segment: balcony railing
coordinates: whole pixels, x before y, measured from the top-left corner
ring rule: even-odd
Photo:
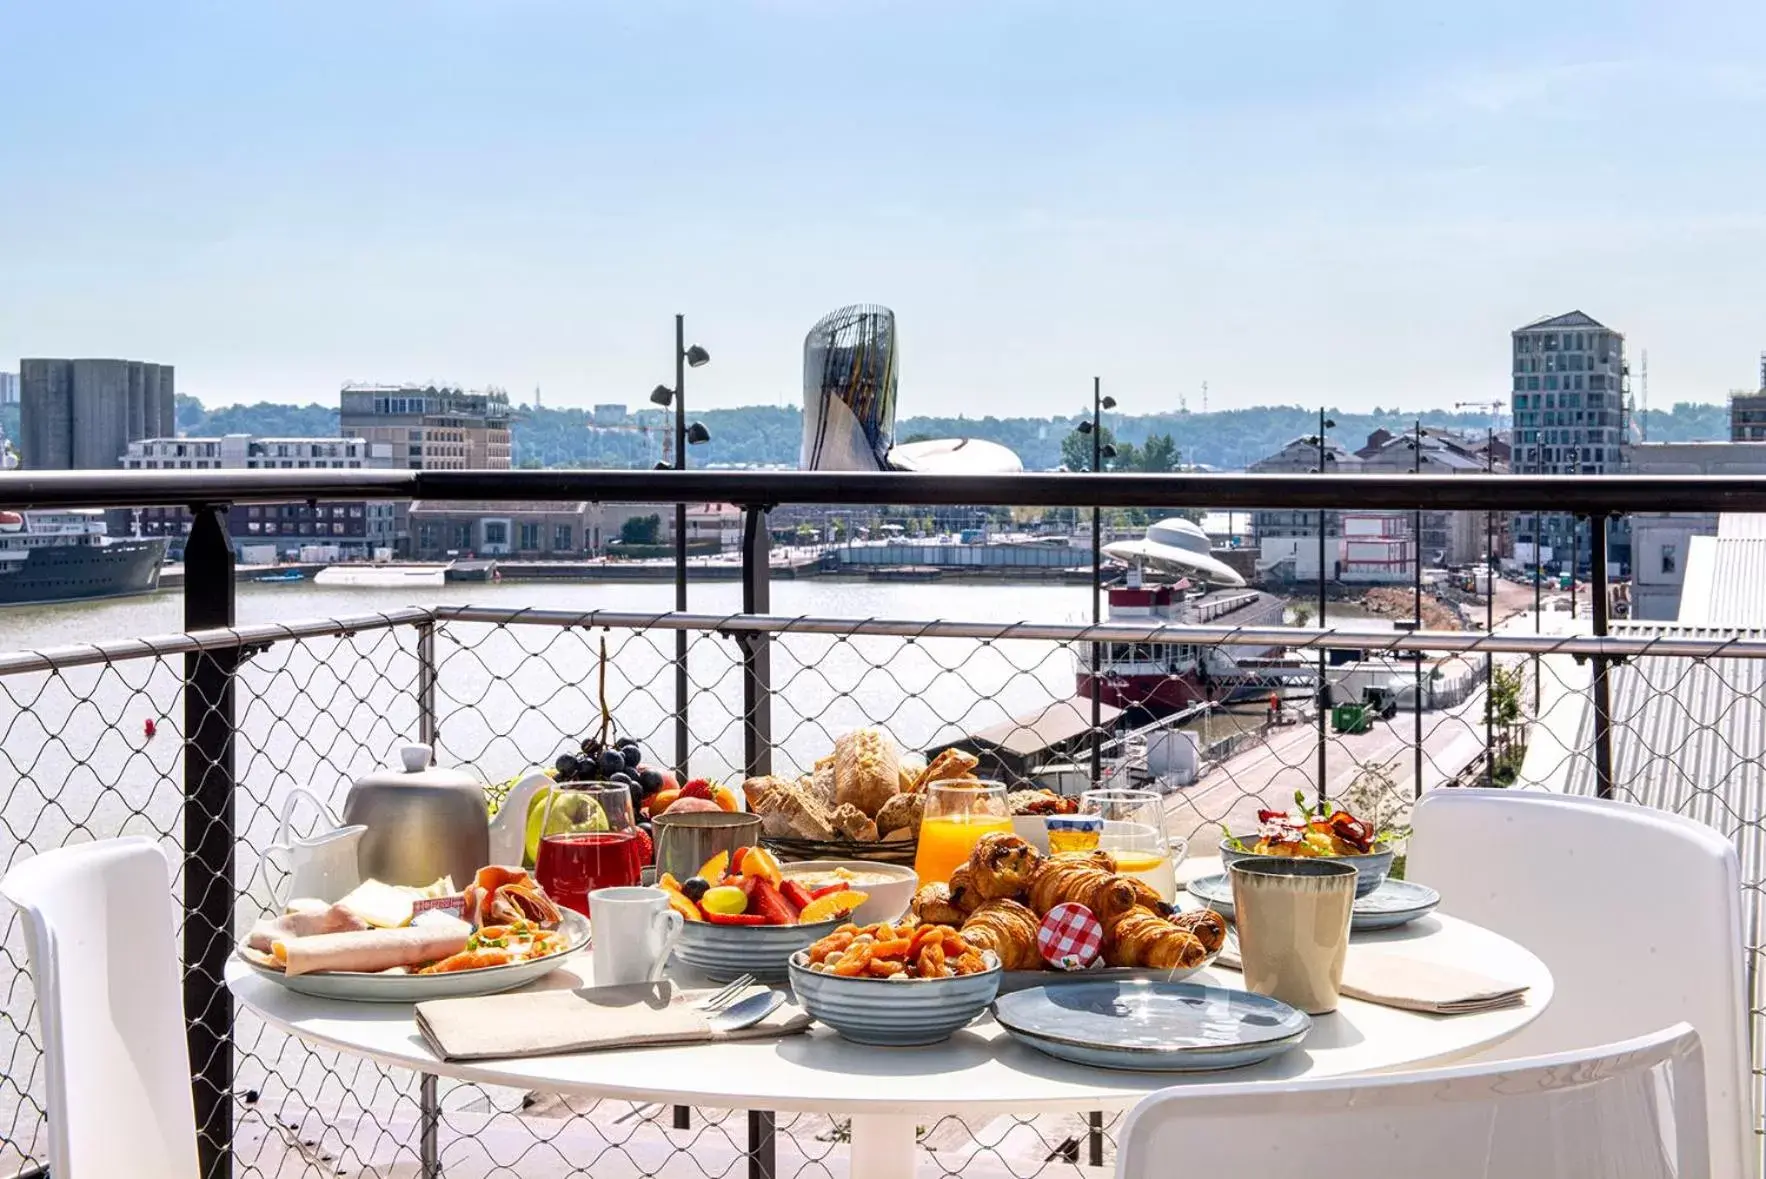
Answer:
[[[1559,629],[1372,633],[1335,627],[1088,625],[1058,619],[940,618],[936,589],[925,612],[903,618],[786,617],[772,612],[764,511],[782,504],[964,504],[1258,507],[1580,512],[1766,510],[1766,488],[1733,479],[1035,476],[988,478],[679,473],[279,472],[250,475],[20,475],[7,479],[6,507],[190,505],[183,633],[0,655],[0,869],[47,847],[122,834],[149,834],[179,854],[188,1019],[205,1176],[357,1173],[586,1174],[822,1175],[838,1169],[844,1131],[825,1118],[637,1110],[613,1101],[588,1105],[425,1078],[310,1048],[235,1014],[220,977],[238,928],[274,905],[283,877],[265,853],[290,788],[308,785],[338,803],[350,782],[417,738],[495,784],[543,762],[594,727],[604,642],[608,697],[620,725],[661,761],[683,748],[695,774],[805,773],[844,730],[873,723],[922,750],[1073,696],[1075,668],[1097,643],[1279,644],[1303,657],[1346,647],[1425,657],[1433,673],[1423,708],[1361,734],[1332,734],[1315,716],[1296,727],[1230,709],[1203,710],[1189,723],[1205,756],[1198,779],[1169,796],[1170,826],[1206,855],[1221,824],[1244,825],[1258,806],[1320,791],[1399,823],[1420,789],[1488,781],[1584,791],[1687,812],[1734,838],[1743,855],[1751,968],[1760,962],[1758,903],[1766,878],[1760,781],[1766,636],[1610,628],[1598,550],[1589,635]],[[727,614],[435,607],[268,625],[237,625],[227,503],[414,497],[732,502],[745,509],[741,610]],[[946,1173],[982,1168],[1022,1176],[1110,1159],[1108,1120],[1043,1118],[965,1124],[954,1118],[926,1127],[921,1144]],[[41,1056],[17,923],[0,914],[0,1174],[42,1158]],[[1750,968],[1756,1092],[1765,1084],[1766,998]],[[1743,776],[1699,781],[1688,732]],[[1683,727],[1665,731],[1651,700],[1691,700]]]

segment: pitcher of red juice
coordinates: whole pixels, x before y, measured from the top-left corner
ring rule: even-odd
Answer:
[[[535,872],[538,883],[555,902],[588,916],[588,893],[601,888],[636,886],[640,881],[642,862],[629,789],[623,785],[602,783],[575,783],[554,785],[546,802]]]

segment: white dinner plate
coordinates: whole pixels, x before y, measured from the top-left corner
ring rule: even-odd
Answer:
[[[511,990],[543,977],[564,964],[570,955],[589,945],[589,922],[574,910],[564,909],[559,931],[567,937],[567,949],[544,957],[502,966],[432,975],[349,972],[319,972],[290,976],[284,972],[265,967],[237,954],[257,975],[290,990],[315,997],[360,1002],[412,1003],[436,999],[486,995]]]

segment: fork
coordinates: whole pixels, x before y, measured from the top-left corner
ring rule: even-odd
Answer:
[[[717,1013],[733,1005],[756,980],[752,974],[745,973],[695,1003],[696,1008],[707,1013]],[[633,1110],[614,1119],[614,1124],[619,1124],[637,1117],[646,1117],[664,1107],[659,1104],[635,1106]]]

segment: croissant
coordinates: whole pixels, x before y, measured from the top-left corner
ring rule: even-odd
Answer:
[[[953,905],[949,888],[946,884],[934,882],[920,887],[914,895],[910,904],[911,913],[923,924],[931,924],[961,927],[968,918],[969,914]]]
[[[1136,904],[1160,915],[1165,915],[1170,908],[1156,890],[1138,877],[1123,875],[1136,893]]]
[[[1030,887],[1029,904],[1040,915],[1065,902],[1076,902],[1090,909],[1107,928],[1110,923],[1136,906],[1137,894],[1127,878],[1108,871],[1087,860],[1055,857],[1043,862]]]
[[[973,869],[966,863],[954,870],[949,879],[948,885],[951,904],[964,913],[972,913],[988,898],[982,895],[975,882]]]
[[[1209,908],[1179,913],[1169,918],[1172,924],[1189,932],[1201,942],[1205,951],[1210,954],[1217,952],[1224,944],[1227,933],[1227,924],[1220,914]]]
[[[1103,960],[1107,966],[1167,969],[1192,967],[1200,964],[1208,956],[1203,943],[1193,934],[1148,910],[1135,906],[1105,926],[1106,934],[1102,949]]]
[[[1042,857],[1034,847],[1017,835],[1007,832],[989,832],[981,837],[972,851],[967,866],[975,890],[983,900],[1014,898],[1025,892],[1041,866]]]
[[[1018,902],[1007,899],[996,899],[987,902],[976,909],[961,926],[962,938],[976,949],[991,949],[999,957],[1003,970],[1039,969],[1042,965],[1037,945],[1038,919],[1033,912]]]

